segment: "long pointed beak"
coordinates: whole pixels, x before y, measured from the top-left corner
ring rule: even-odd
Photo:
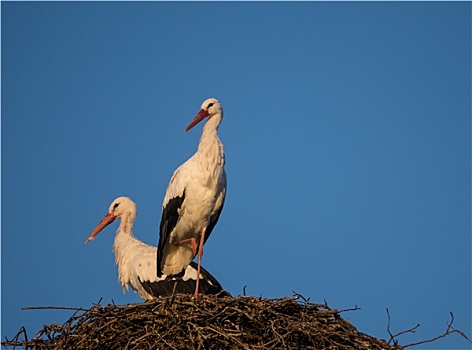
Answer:
[[[209,115],[209,112],[207,110],[201,109],[200,111],[190,123],[186,128],[185,131],[186,132],[192,128]]]
[[[100,232],[108,225],[113,222],[116,218],[112,213],[108,213],[100,222],[93,231],[90,235],[85,242],[85,244],[86,244],[95,238],[96,235]]]

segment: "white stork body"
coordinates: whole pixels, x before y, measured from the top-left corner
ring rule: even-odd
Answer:
[[[156,275],[156,261],[155,257],[156,247],[148,245],[135,238],[132,230],[136,215],[136,205],[129,197],[119,197],[113,201],[107,214],[90,235],[85,243],[89,243],[99,232],[116,219],[120,218],[121,222],[116,234],[113,247],[115,255],[115,261],[118,267],[118,279],[125,291],[130,286],[135,291],[145,300],[150,300],[156,297],[170,295],[174,290],[174,284],[176,293],[192,293],[196,285],[197,277],[197,273],[196,264],[188,265],[182,274],[175,276],[170,276],[162,275],[159,279]],[[200,273],[200,278],[205,289],[204,294],[215,294],[223,290],[216,279],[210,274],[206,270],[202,269]]]
[[[210,98],[203,103],[200,111],[185,131],[187,131],[208,116],[208,120],[204,125],[197,152],[174,172],[166,191],[164,199],[157,259],[158,263],[157,276],[178,274],[190,264],[197,252],[198,246],[199,266],[203,252],[203,246],[217,222],[223,207],[226,193],[226,174],[224,169],[225,161],[223,146],[218,136],[217,130],[223,116],[223,111],[218,99]]]

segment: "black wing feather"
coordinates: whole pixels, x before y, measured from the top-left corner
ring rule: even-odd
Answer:
[[[161,277],[163,273],[162,270],[163,253],[165,245],[167,244],[169,237],[172,231],[175,227],[178,221],[179,217],[178,211],[181,207],[185,199],[185,189],[182,195],[171,199],[163,209],[161,218],[159,240],[157,252],[157,276]]]
[[[221,213],[223,209],[224,205],[224,199],[223,202],[219,210],[214,217],[210,218],[210,221],[205,232],[205,236],[204,243],[205,244],[211,233],[218,221]]]

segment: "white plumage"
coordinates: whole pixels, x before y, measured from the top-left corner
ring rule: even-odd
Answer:
[[[168,295],[174,291],[174,284],[176,293],[191,293],[195,289],[197,278],[197,270],[194,265],[188,265],[185,270],[181,275],[169,277],[163,274],[159,279],[156,275],[156,247],[148,245],[135,238],[133,234],[133,226],[136,216],[136,205],[129,197],[119,197],[112,202],[106,215],[89,236],[85,243],[90,241],[102,230],[116,219],[119,218],[121,221],[114,240],[113,249],[115,256],[115,261],[118,267],[118,279],[125,291],[130,287],[135,291],[145,300],[150,300],[156,297]],[[200,279],[202,279],[202,288],[205,294],[215,294],[221,291],[221,287],[214,277],[205,270],[203,268],[200,273]]]
[[[223,110],[218,100],[212,97],[203,102],[200,111],[184,131],[187,131],[208,116],[208,120],[204,125],[197,151],[192,157],[176,169],[167,188],[163,203],[157,259],[158,263],[157,276],[178,274],[189,265],[197,253],[198,247],[198,268],[200,265],[203,252],[203,245],[208,238],[217,222],[223,208],[226,192],[226,174],[224,169],[225,161],[223,146],[218,136],[218,127],[223,117]],[[197,289],[194,294],[199,294]]]

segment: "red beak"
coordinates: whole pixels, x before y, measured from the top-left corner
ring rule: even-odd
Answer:
[[[116,218],[112,213],[108,213],[100,222],[93,231],[90,235],[85,242],[85,244],[86,244],[92,240],[93,240],[96,235],[100,232],[108,225],[113,222]]]
[[[190,123],[186,128],[185,131],[186,132],[192,128],[206,117],[210,114],[209,113],[207,110],[202,109]]]

